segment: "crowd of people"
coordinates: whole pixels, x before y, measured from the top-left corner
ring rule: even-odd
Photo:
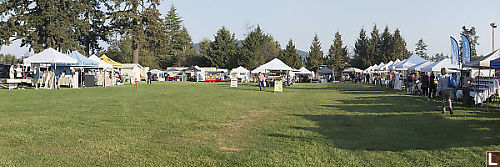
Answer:
[[[469,106],[473,103],[471,96],[469,94],[472,89],[470,84],[475,81],[471,76],[470,72],[466,72],[462,80],[462,84],[457,84],[460,77],[455,74],[448,73],[447,68],[442,68],[440,73],[428,72],[415,72],[404,75],[396,72],[393,72],[385,74],[370,73],[357,76],[357,80],[369,84],[380,86],[393,88],[397,90],[404,90],[408,94],[422,96],[422,101],[432,101],[438,97],[441,97],[442,107],[442,112],[447,114],[447,109],[449,109],[449,113],[453,115],[452,99],[456,99],[454,93],[460,88],[463,92],[463,99],[464,105]]]

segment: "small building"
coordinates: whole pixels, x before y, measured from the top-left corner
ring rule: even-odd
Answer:
[[[123,64],[123,69],[122,67],[121,72],[122,76],[127,77],[132,81],[140,81],[141,79],[141,74],[143,70],[143,67],[139,64]]]

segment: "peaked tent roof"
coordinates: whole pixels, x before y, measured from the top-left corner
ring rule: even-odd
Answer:
[[[329,74],[335,72],[329,68],[325,66],[326,67],[324,67],[319,71],[317,72],[320,73],[325,73]]]
[[[102,60],[107,63],[112,65],[114,69],[115,68],[123,68],[123,64],[117,62],[111,59],[104,54],[99,58]]]
[[[100,68],[107,69],[111,69],[113,68],[112,65],[107,63],[99,58],[95,55],[93,55],[89,57],[90,60],[94,60],[94,61],[98,62],[98,67]]]
[[[388,66],[388,69],[386,70],[394,70],[396,65],[397,65],[402,62],[400,61],[402,60],[396,59],[398,60],[394,61],[392,65]]]
[[[302,67],[297,71],[300,71],[295,73],[298,74],[311,74],[311,75],[314,73],[304,67]]]
[[[77,60],[77,64],[73,65],[75,66],[90,67],[97,67],[99,64],[99,62],[92,60],[84,56],[77,51],[74,51],[70,53],[69,56]]]
[[[382,61],[375,70],[378,71],[382,71],[382,69],[386,64],[385,65]]]
[[[245,68],[241,66],[238,67],[231,70],[231,73],[249,73],[250,71]]]
[[[183,71],[175,68],[170,68],[165,71],[167,72],[178,72]]]
[[[500,49],[498,49],[493,52],[485,56],[480,59],[468,62],[469,63],[464,64],[464,67],[490,67],[490,61],[495,59],[500,58]]]
[[[418,64],[428,61],[422,58],[419,55],[415,54],[414,54],[407,59],[401,62],[395,66],[395,70],[408,70],[408,68]]]
[[[62,53],[52,48],[48,48],[43,51],[39,53],[27,58],[23,60],[24,64],[28,65],[32,63],[47,63],[66,64],[74,64],[78,63],[77,60]]]
[[[408,68],[409,71],[421,71],[423,67],[425,67],[433,63],[434,63],[436,62],[428,61],[420,64],[418,64],[416,65]]]
[[[382,71],[386,71],[390,70],[389,67],[390,66],[394,64],[394,63],[395,62],[391,61],[389,62],[385,65],[383,65],[385,66],[381,68]]]
[[[362,72],[362,70],[358,68],[353,67],[349,67],[351,68],[348,68],[342,71],[345,72],[353,72],[358,73]]]
[[[445,68],[451,71],[453,71],[449,69],[452,68],[458,68],[458,66],[456,65],[452,65],[451,63],[451,59],[447,58],[437,62],[435,62],[429,65],[422,68],[422,71],[425,72],[438,72],[442,69],[440,68]]]
[[[261,72],[264,73],[269,70],[278,70],[289,71],[293,70],[292,68],[287,65],[277,58],[276,58],[272,60],[271,61],[264,64],[251,71],[251,73],[257,73]]]

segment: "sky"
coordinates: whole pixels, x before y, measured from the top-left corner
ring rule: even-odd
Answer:
[[[309,51],[314,34],[318,34],[325,54],[332,43],[335,32],[339,31],[342,35],[343,41],[352,54],[354,44],[361,28],[365,28],[369,36],[374,24],[378,26],[381,33],[386,25],[393,31],[398,27],[407,43],[407,48],[412,51],[415,49],[415,43],[421,38],[428,46],[428,55],[439,53],[450,54],[450,41],[448,37],[452,36],[459,40],[462,26],[475,27],[479,38],[479,44],[476,49],[479,55],[486,55],[492,51],[491,41],[492,37],[490,23],[495,22],[500,25],[500,15],[498,8],[500,4],[500,0],[418,0],[286,0],[162,0],[159,10],[163,15],[170,9],[171,5],[175,6],[192,38],[195,44],[205,38],[212,39],[217,30],[224,26],[234,33],[237,39],[244,39],[249,30],[248,27],[260,25],[264,32],[271,34],[284,48],[291,38],[294,42],[297,48],[304,51]],[[28,53],[28,48],[19,48],[20,41],[16,41],[11,46],[2,46],[0,53],[8,53],[20,56]],[[497,27],[495,40],[496,48],[500,48],[500,32]]]

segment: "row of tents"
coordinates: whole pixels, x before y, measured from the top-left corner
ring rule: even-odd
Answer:
[[[485,56],[480,59],[466,63],[461,65],[462,67],[456,64],[453,64],[451,59],[447,58],[441,60],[436,62],[426,60],[416,54],[414,54],[407,59],[400,61],[399,59],[395,61],[391,61],[386,63],[382,63],[371,66],[361,72],[366,73],[386,73],[392,71],[410,71],[433,72],[439,72],[442,68],[446,68],[450,72],[457,72],[458,69],[465,68],[490,68],[490,61],[500,58],[500,50],[497,50]]]
[[[34,55],[23,60],[25,66],[31,66],[31,64],[53,64],[61,66],[82,67],[90,67],[106,69],[120,68],[124,68],[124,65],[115,61],[104,55],[100,57],[93,55],[87,58],[81,54],[77,51],[74,51],[69,54],[65,54],[58,51],[52,48],[48,48],[41,52]]]

